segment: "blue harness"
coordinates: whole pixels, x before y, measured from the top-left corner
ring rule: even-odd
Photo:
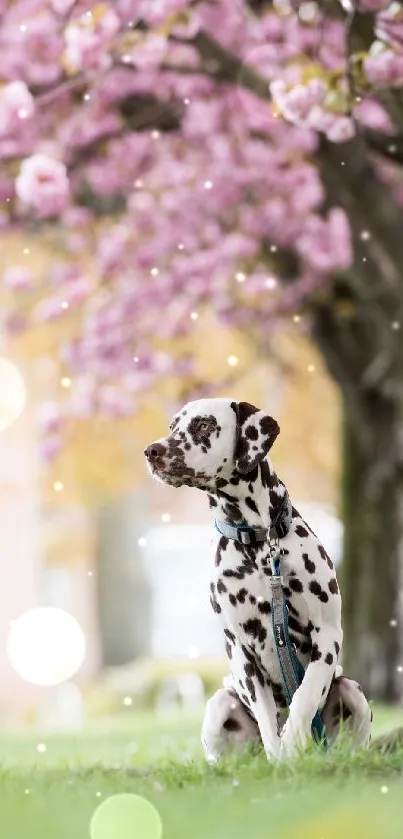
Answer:
[[[294,694],[302,682],[305,672],[304,668],[297,656],[295,648],[290,639],[288,623],[288,609],[283,587],[283,579],[281,575],[281,550],[279,546],[279,539],[284,537],[289,532],[292,515],[292,506],[286,490],[282,502],[272,522],[269,532],[263,528],[234,524],[216,520],[215,525],[216,529],[224,536],[245,545],[252,545],[269,540],[270,550],[272,602],[271,606],[273,635],[288,706],[290,705]],[[327,749],[327,741],[325,728],[320,714],[318,711],[312,721],[311,728],[313,740]]]

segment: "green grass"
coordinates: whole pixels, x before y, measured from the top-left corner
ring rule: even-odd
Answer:
[[[401,814],[403,795],[403,749],[383,755],[375,751],[353,754],[345,744],[324,755],[315,750],[288,764],[270,764],[259,754],[228,760],[216,767],[206,766],[200,751],[197,720],[174,717],[162,719],[143,715],[129,716],[122,722],[112,721],[101,729],[94,727],[77,736],[40,734],[0,735],[0,838],[12,839],[89,839],[89,822],[95,809],[106,797],[122,792],[142,794],[155,804],[163,819],[164,839],[318,839],[341,839],[362,836],[369,839],[402,839]],[[375,715],[375,736],[403,723],[403,712],[378,709]],[[46,744],[46,752],[37,752],[38,743]],[[148,839],[134,832],[132,839]]]

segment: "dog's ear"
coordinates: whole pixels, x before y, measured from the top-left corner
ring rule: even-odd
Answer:
[[[237,422],[234,455],[234,463],[236,470],[242,474],[246,474],[252,471],[267,454],[278,435],[280,430],[278,423],[269,415],[246,402],[232,402],[231,406],[235,413]]]

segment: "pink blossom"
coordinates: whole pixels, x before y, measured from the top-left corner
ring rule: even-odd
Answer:
[[[55,297],[46,297],[35,306],[33,310],[33,319],[35,323],[46,323],[57,319],[63,316],[68,309],[62,305],[64,301],[63,298]]]
[[[76,2],[76,0],[51,0],[51,6],[54,11],[58,14],[62,15],[66,15],[72,9]]]
[[[7,27],[7,18],[2,17],[2,25],[0,31],[0,48],[3,78],[10,81],[19,80],[24,81],[30,85],[40,86],[53,84],[61,77],[61,58],[63,46],[63,41],[60,33],[56,28],[56,17],[50,10],[45,7],[49,4],[37,3],[30,9],[26,2],[10,3],[10,22]],[[15,18],[13,19],[13,10],[15,10]]]
[[[333,124],[328,129],[326,133],[327,138],[332,142],[337,143],[342,143],[352,138],[355,134],[355,129],[353,120],[349,117],[344,116],[335,118]]]
[[[357,104],[354,110],[354,114],[357,120],[363,125],[386,134],[393,134],[394,130],[393,124],[389,115],[383,106],[374,99],[368,98]]]
[[[167,53],[168,43],[167,36],[152,34],[150,35],[144,35],[135,47],[131,50],[130,55],[135,66],[144,70],[156,68],[161,64]]]
[[[277,80],[270,85],[271,94],[275,103],[285,118],[300,125],[309,124],[309,119],[313,109],[317,110],[319,105],[323,102],[327,89],[323,81],[317,78],[309,81],[307,85],[297,84],[290,88],[281,80]]]
[[[60,405],[54,402],[43,402],[38,411],[37,421],[39,426],[44,433],[54,435],[59,434],[62,428],[63,423]]]
[[[388,86],[397,87],[403,84],[403,55],[398,55],[389,48],[384,50],[370,54],[364,61],[363,66],[365,74],[369,82],[376,87],[386,87]]]
[[[108,49],[114,37],[119,30],[120,24],[119,18],[110,5],[86,13],[79,18],[72,21],[65,30],[65,62],[70,73],[76,73],[82,70],[96,70],[105,69],[110,65],[111,61]]]
[[[198,324],[194,313],[213,312],[220,322],[251,333],[264,342],[277,321],[318,290],[324,293],[333,274],[350,266],[353,258],[350,225],[342,208],[322,213],[329,200],[315,156],[322,135],[332,142],[345,142],[353,135],[353,122],[344,110],[346,89],[345,20],[330,20],[319,2],[310,24],[301,21],[297,7],[288,2],[287,15],[276,4],[259,4],[259,13],[248,0],[191,3],[187,0],[119,0],[91,3],[87,0],[16,0],[4,10],[0,35],[3,86],[0,90],[0,151],[5,171],[0,187],[1,221],[13,229],[25,211],[44,218],[61,215],[60,224],[52,226],[60,251],[37,285],[22,265],[3,270],[5,291],[27,290],[21,305],[4,313],[3,322],[8,332],[60,319],[59,365],[71,376],[71,388],[63,394],[63,416],[42,423],[45,457],[54,457],[59,451],[66,418],[86,419],[97,413],[120,417],[137,410],[137,401],[146,388],[158,389],[160,381],[198,374],[196,350],[188,357],[176,359],[162,341],[178,337],[196,349]],[[364,62],[368,90],[353,112],[357,119],[387,131],[381,106],[374,103],[374,85],[398,86],[402,71],[398,45],[391,38],[392,26],[399,33],[390,11],[376,16],[376,32],[388,32],[389,46],[373,46]],[[237,76],[221,75],[214,57],[199,57],[197,32],[205,32],[242,62]],[[249,69],[260,77],[261,97],[245,87]],[[360,9],[380,10],[380,0],[362,0]],[[282,249],[295,257],[284,270]],[[389,163],[388,183],[396,179],[396,168]],[[218,375],[218,386],[226,388],[225,377]],[[86,273],[86,259],[91,259],[91,275]],[[333,109],[340,93],[340,112]]]
[[[127,390],[110,385],[102,387],[99,391],[98,396],[98,404],[100,412],[111,418],[119,418],[134,415],[136,405],[132,394]]]
[[[39,442],[39,447],[41,458],[44,463],[50,463],[55,460],[62,450],[64,441],[61,435],[51,434],[46,434],[46,436],[42,437]]]
[[[18,129],[20,121],[29,119],[33,117],[35,109],[35,105],[34,100],[26,84],[21,81],[14,81],[4,86],[0,92],[0,136],[5,136]]]
[[[24,160],[21,165],[20,172],[16,180],[15,186],[17,195],[23,204],[36,210],[39,216],[48,217],[60,214],[67,205],[69,200],[69,183],[65,164],[42,154],[36,154]]]
[[[34,281],[32,273],[29,267],[20,265],[14,265],[7,268],[3,274],[2,279],[5,285],[14,290],[19,291],[23,291],[32,288]]]

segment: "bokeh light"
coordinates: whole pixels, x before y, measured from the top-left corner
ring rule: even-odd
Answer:
[[[106,799],[95,811],[90,824],[90,833],[91,839],[162,839],[162,822],[159,814],[155,807],[145,798],[132,794],[119,794]]]
[[[20,373],[14,364],[5,358],[0,357],[0,431],[4,430],[18,418],[24,409],[26,400],[26,392],[24,383]]]
[[[70,614],[62,609],[50,607],[39,607],[26,612],[11,623],[7,643],[7,653],[11,665],[21,678],[32,684],[44,686],[52,686],[57,685],[71,678],[77,671],[84,661],[86,649],[85,636],[76,619]]]

